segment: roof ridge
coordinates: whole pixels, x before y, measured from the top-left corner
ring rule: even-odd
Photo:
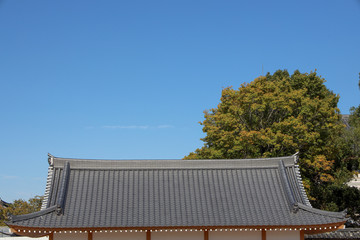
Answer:
[[[70,164],[69,162],[65,162],[63,170],[62,178],[60,184],[59,194],[56,202],[57,210],[56,210],[58,215],[62,214],[65,203],[65,201],[68,185],[70,174]]]
[[[296,152],[294,155],[289,156],[277,157],[273,157],[253,158],[243,158],[225,159],[227,158],[219,159],[166,159],[168,158],[162,159],[107,159],[87,158],[74,158],[58,157],[54,156],[49,153],[48,154],[48,159],[49,163],[53,161],[54,160],[67,160],[72,161],[70,160],[81,161],[232,161],[230,160],[236,161],[241,160],[256,161],[268,159],[269,160],[273,160],[288,159],[292,158],[294,159],[294,163],[296,163],[298,156]]]
[[[290,185],[288,177],[286,173],[284,161],[280,160],[278,165],[279,173],[282,185],[284,189],[286,197],[290,207],[290,210],[294,213],[298,212],[298,205],[299,203],[295,201],[293,190]]]
[[[27,214],[19,215],[12,215],[10,216],[10,220],[12,223],[14,222],[26,220],[31,219],[37,217],[39,217],[52,212],[56,210],[57,208],[57,206],[55,205],[53,206],[52,206],[43,210],[40,210],[40,211]]]
[[[53,166],[57,168],[62,168],[65,162],[71,163],[71,169],[122,169],[126,170],[133,169],[206,169],[220,169],[224,168],[228,169],[235,168],[277,168],[280,160],[284,162],[286,166],[294,166],[294,156],[288,156],[286,157],[269,158],[251,159],[213,159],[191,160],[168,160],[164,159],[162,160],[100,160],[59,158],[53,157]]]

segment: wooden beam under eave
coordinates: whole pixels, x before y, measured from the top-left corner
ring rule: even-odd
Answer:
[[[204,240],[209,240],[209,234],[208,230],[205,230],[204,233]]]
[[[49,236],[49,240],[54,240],[54,233],[52,232],[47,236]]]
[[[152,231],[148,230],[146,232],[146,240],[151,240],[151,232]]]
[[[265,240],[266,240],[266,232],[263,228],[262,233],[262,238],[260,239]]]
[[[304,238],[305,234],[303,230],[301,230],[300,233],[300,240],[304,240],[305,238],[305,236]]]
[[[93,240],[93,234],[90,230],[88,233],[88,240]]]
[[[17,235],[22,236],[26,236],[30,237],[35,238],[41,237],[49,235],[48,233],[35,233],[34,231],[22,232],[18,229],[16,229],[12,227],[10,227],[10,232],[11,232]]]

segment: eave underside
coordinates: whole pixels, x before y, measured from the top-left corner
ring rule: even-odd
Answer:
[[[339,223],[316,225],[307,225],[291,226],[287,225],[281,226],[273,226],[269,225],[263,226],[195,226],[153,227],[113,227],[91,228],[48,228],[28,227],[14,226],[8,225],[11,227],[11,231],[17,234],[22,236],[37,237],[45,236],[53,233],[92,232],[168,232],[207,231],[212,232],[222,231],[227,232],[236,231],[240,232],[253,231],[270,231],[268,232],[277,231],[301,231],[305,234],[316,234],[330,232],[338,230],[343,228],[345,222],[337,222]]]

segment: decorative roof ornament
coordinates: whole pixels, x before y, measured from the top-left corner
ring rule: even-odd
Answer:
[[[49,153],[48,154],[48,162],[50,166],[53,166],[54,160],[54,156]]]
[[[293,155],[294,159],[294,163],[297,164],[299,160],[299,151],[297,152]]]

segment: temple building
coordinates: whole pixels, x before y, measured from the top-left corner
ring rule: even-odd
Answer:
[[[38,212],[25,215],[13,216],[7,224],[15,234],[33,237],[48,236],[50,240],[76,239],[81,240],[123,239],[134,240],[163,240],[167,239],[178,240],[182,239],[193,240],[231,240],[235,239],[258,240],[303,240],[305,235],[329,232],[342,228],[346,221],[345,212],[330,212],[312,208],[305,192],[297,163],[297,156],[273,158],[225,160],[97,160],[60,158],[49,155],[49,165],[47,182],[42,209]]]

